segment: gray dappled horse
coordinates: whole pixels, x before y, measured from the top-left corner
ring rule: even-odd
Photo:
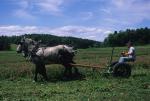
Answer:
[[[36,66],[35,71],[35,75],[34,80],[37,81],[37,75],[38,73],[42,75],[46,81],[47,80],[49,79],[47,77],[45,65],[48,64],[60,64],[64,66],[65,68],[64,75],[67,76],[71,76],[72,74],[72,67],[71,63],[74,63],[73,58],[75,54],[74,55],[75,51],[74,52],[73,47],[70,47],[66,45],[59,45],[52,47],[40,47],[39,42],[37,42],[31,39],[27,38],[22,38],[17,47],[17,53],[23,53],[23,56],[26,57],[30,57],[30,59],[35,65]],[[78,69],[75,67],[74,67],[76,75],[77,73],[78,75]]]
[[[27,58],[30,57],[30,51],[31,53],[33,49],[37,43],[37,42],[34,41],[34,40],[27,38],[23,37],[25,38],[22,38],[20,42],[18,43],[17,50],[16,48],[17,53],[22,53],[23,57]],[[29,45],[30,45],[30,46],[29,47]]]

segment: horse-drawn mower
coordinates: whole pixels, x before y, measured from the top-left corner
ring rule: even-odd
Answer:
[[[31,62],[35,64],[35,68],[36,67],[34,80],[37,81],[37,74],[41,74],[44,78],[46,81],[47,79],[47,77],[45,65],[52,64],[60,64],[64,66],[65,68],[64,75],[67,75],[72,73],[70,66],[73,67],[74,67],[76,73],[78,73],[78,69],[75,67],[89,67],[101,69],[103,68],[99,66],[84,65],[80,64],[73,64],[74,51],[73,47],[72,47],[65,45],[59,45],[52,47],[41,47],[39,44],[39,42],[37,42],[31,39],[27,38],[23,38],[20,42],[17,48],[17,52],[19,53],[23,53],[25,54],[24,57],[30,57]],[[113,54],[114,52],[114,48],[112,48],[112,51],[109,63],[108,64],[105,68],[108,72],[104,74],[111,74],[116,77],[120,76],[121,77],[129,77],[131,74],[131,67],[130,65],[126,63],[122,63],[114,62],[112,63]]]
[[[110,59],[106,67],[97,66],[93,65],[89,65],[77,64],[71,64],[72,66],[85,67],[89,67],[95,69],[95,68],[100,69],[106,69],[106,72],[103,74],[110,75],[111,75],[115,77],[122,77],[126,78],[130,77],[131,73],[131,65],[127,63],[119,63],[118,61],[114,62],[112,62],[113,58],[114,51],[114,47],[113,46],[111,54]]]

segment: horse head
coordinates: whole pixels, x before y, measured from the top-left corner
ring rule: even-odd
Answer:
[[[75,56],[76,50],[74,50],[74,48],[70,46],[64,45],[62,46],[64,46],[63,51],[64,55],[69,56],[67,57],[73,58]]]
[[[29,54],[36,51],[37,47],[38,49],[39,42],[37,42],[29,38],[24,38],[26,37],[22,38],[20,42],[18,43],[17,50],[16,48],[17,53],[22,53],[24,57],[28,57],[29,56],[30,58]]]

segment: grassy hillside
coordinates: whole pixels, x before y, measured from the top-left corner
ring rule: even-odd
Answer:
[[[137,61],[130,64],[133,66],[132,70],[132,74],[130,78],[126,79],[120,78],[115,78],[110,76],[106,77],[102,74],[105,70],[98,69],[95,71],[89,68],[78,67],[80,71],[85,77],[76,80],[64,81],[61,79],[62,73],[64,69],[61,65],[50,65],[46,66],[49,79],[49,82],[32,82],[34,73],[34,65],[26,60],[19,54],[15,53],[15,45],[11,45],[13,46],[13,51],[1,51],[0,54],[0,100],[12,101],[15,100],[25,100],[30,101],[30,100],[34,101],[38,100],[65,101],[101,101],[105,100],[122,101],[149,101],[150,97],[150,46],[140,46],[136,47],[137,51]],[[91,48],[87,49],[79,49],[74,60],[78,63],[93,65],[100,65],[101,67],[105,67],[107,63],[111,53],[111,48]],[[119,56],[118,54],[122,51],[127,49],[123,47],[115,47],[114,60],[118,60]]]
[[[26,35],[15,36],[9,36],[9,37],[7,36],[3,37],[5,36],[0,36],[0,39],[2,39],[1,42],[1,44],[5,46],[6,43],[13,43],[17,44],[24,36],[27,38],[30,38],[36,41],[41,40],[42,42],[42,44],[44,44],[48,46],[52,46],[60,44],[65,44],[74,46],[76,48],[83,48],[81,49],[92,47],[100,47],[102,43],[101,42],[92,40],[79,38],[73,37],[66,37],[56,36],[48,34],[24,34]]]

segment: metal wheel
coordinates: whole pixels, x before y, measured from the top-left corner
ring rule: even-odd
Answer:
[[[123,77],[127,78],[130,77],[131,73],[131,66],[129,64],[125,63],[116,63],[118,64],[114,65],[113,69],[113,73],[112,73],[114,77]]]

